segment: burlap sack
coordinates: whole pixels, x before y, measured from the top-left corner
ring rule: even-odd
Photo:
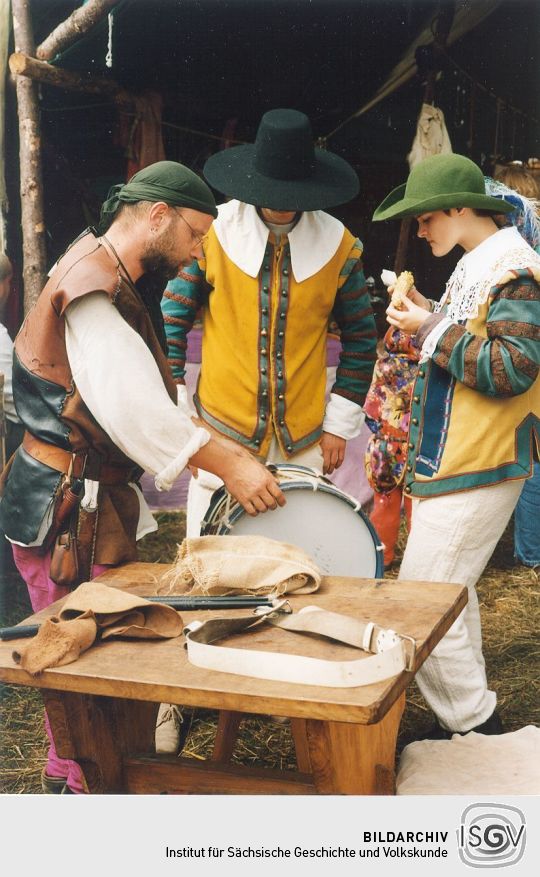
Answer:
[[[71,663],[92,645],[97,638],[105,639],[122,636],[144,639],[172,638],[180,635],[183,629],[182,619],[178,612],[170,607],[153,603],[129,593],[95,582],[85,582],[69,595],[59,616],[52,616],[42,624],[38,633],[33,639],[12,653],[14,661],[34,676],[46,669]]]
[[[186,593],[203,595],[252,594],[262,595],[269,593],[281,594],[294,591],[297,595],[317,591],[321,581],[321,573],[312,558],[298,547],[259,535],[238,536],[207,536],[185,539],[179,549],[174,569],[162,579],[163,586],[160,590],[162,594]]]

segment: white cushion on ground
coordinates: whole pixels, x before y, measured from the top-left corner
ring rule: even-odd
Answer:
[[[396,784],[397,795],[433,795],[540,794],[540,728],[530,725],[516,731],[500,735],[484,735],[471,732],[463,736],[455,734],[451,740],[429,740],[414,742],[405,747],[401,755]]]

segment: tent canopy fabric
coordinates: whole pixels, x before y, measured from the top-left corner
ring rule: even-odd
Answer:
[[[433,29],[430,23],[413,41],[399,62],[393,69],[371,99],[359,108],[353,117],[359,117],[367,112],[385,98],[392,94],[414,76],[417,69],[415,53],[418,47],[435,43]],[[502,0],[478,0],[472,5],[469,0],[458,0],[456,10],[446,44],[450,46],[455,42],[475,28],[489,16],[501,4]]]
[[[380,159],[395,160],[409,149],[424,90],[422,76],[417,76],[416,48],[433,44],[438,18],[454,13],[447,42],[449,55],[455,56],[479,83],[485,83],[483,99],[488,106],[477,129],[495,126],[495,102],[485,91],[490,91],[523,110],[518,127],[526,114],[537,115],[533,84],[537,79],[535,54],[540,24],[540,3],[530,0],[332,0],[120,0],[113,10],[112,32],[107,16],[54,60],[59,65],[74,72],[110,77],[135,95],[147,89],[160,93],[164,100],[164,124],[169,127],[169,144],[180,138],[173,130],[192,131],[199,168],[213,150],[237,142],[252,142],[263,112],[279,107],[291,107],[305,112],[311,119],[315,135],[349,160],[370,150]],[[37,44],[78,6],[76,0],[58,0],[53,5],[31,0]],[[444,76],[437,80],[435,103],[443,109],[453,144],[449,108],[458,91],[459,79],[451,81],[456,71],[443,55]],[[51,112],[61,105],[76,104],[75,95],[52,96]],[[462,117],[470,111],[470,95],[458,97],[467,108]],[[459,140],[453,148],[473,154]],[[536,130],[525,135],[530,144],[535,140]],[[446,104],[439,99],[446,87]],[[112,67],[106,67],[111,53]]]

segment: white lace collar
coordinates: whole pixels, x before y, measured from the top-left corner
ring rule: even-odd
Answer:
[[[508,227],[499,230],[487,238],[472,250],[464,254],[461,259],[465,269],[465,282],[469,284],[474,283],[486,275],[486,270],[490,270],[502,253],[523,243],[523,239],[515,227]]]
[[[255,207],[235,200],[218,207],[218,216],[213,225],[217,237],[228,258],[249,276],[256,277],[260,271],[270,230],[260,218]],[[301,282],[314,275],[326,265],[334,255],[343,239],[344,227],[341,222],[323,211],[304,212],[288,236],[290,246],[292,271],[297,282]]]
[[[540,268],[540,258],[526,242],[515,227],[510,227],[499,230],[461,258],[447,284],[445,292],[440,302],[433,308],[436,312],[440,311],[449,300],[447,315],[452,320],[475,319],[478,315],[479,307],[487,301],[490,290],[509,270],[532,267]]]

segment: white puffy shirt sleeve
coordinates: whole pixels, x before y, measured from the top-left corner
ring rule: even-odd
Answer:
[[[117,447],[142,468],[154,475],[157,489],[168,490],[194,454],[210,440],[210,433],[194,425],[184,406],[176,406],[169,397],[155,361],[142,338],[130,327],[104,293],[88,294],[69,305],[65,313],[67,354],[74,380],[83,400],[96,420]]]
[[[350,440],[356,437],[360,432],[365,419],[365,415],[363,410],[358,404],[332,392],[327,403],[323,424],[323,431],[334,434],[346,440]]]

